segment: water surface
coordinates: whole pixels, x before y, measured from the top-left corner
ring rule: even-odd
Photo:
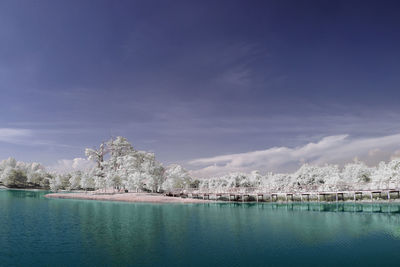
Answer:
[[[193,204],[153,204],[106,202],[58,199],[45,199],[42,191],[0,190],[0,266],[31,266],[35,265],[58,266],[194,266],[319,266],[350,265],[354,266],[389,265],[397,266],[400,261],[400,206],[396,204],[272,204],[235,204],[229,203]]]

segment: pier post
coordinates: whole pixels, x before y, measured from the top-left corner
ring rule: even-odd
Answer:
[[[216,198],[212,200],[218,201],[222,199],[226,200],[225,196],[228,197],[228,202],[234,201],[239,202],[241,197],[241,202],[245,202],[246,195],[248,199],[246,201],[250,201],[250,195],[251,199],[256,198],[256,202],[274,202],[279,200],[278,195],[284,195],[284,201],[289,202],[289,200],[294,203],[295,199],[295,194],[300,195],[300,201],[303,202],[308,201],[309,203],[311,198],[310,195],[316,194],[318,202],[325,201],[330,201],[333,194],[337,203],[342,200],[351,199],[351,195],[353,192],[353,201],[357,203],[357,196],[359,195],[362,201],[364,192],[367,199],[369,194],[370,202],[374,202],[376,197],[378,200],[384,198],[384,194],[388,194],[386,200],[390,202],[393,199],[400,199],[400,190],[394,189],[384,189],[380,190],[340,191],[334,191],[330,192],[326,191],[298,192],[292,193],[284,192],[280,192],[271,193],[273,192],[259,193],[230,193],[224,192],[220,193],[198,192],[179,193],[175,191],[169,191],[164,195],[176,197],[184,197],[196,199],[211,200],[211,195]],[[264,193],[266,197],[264,200]],[[329,198],[326,197],[328,194]]]

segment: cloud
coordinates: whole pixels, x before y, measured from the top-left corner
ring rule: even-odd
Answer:
[[[286,147],[275,147],[264,150],[242,153],[195,159],[188,163],[196,169],[190,173],[197,177],[207,177],[220,175],[235,171],[242,171],[246,172],[254,170],[282,172],[293,171],[304,163],[319,165],[327,163],[342,165],[356,158],[363,161],[371,165],[383,160],[387,160],[397,155],[400,147],[400,134],[371,138],[352,138],[348,135],[337,135],[325,137],[314,143],[308,143],[304,145],[292,148]]]
[[[71,160],[67,159],[58,160],[56,164],[51,166],[48,168],[50,171],[54,171],[60,173],[66,173],[76,171],[87,171],[92,168],[95,164],[91,161],[83,158],[75,158]]]
[[[399,159],[400,157],[400,150],[396,150],[391,156],[391,160],[395,159]]]
[[[56,130],[43,129],[37,130],[22,128],[0,128],[0,142],[12,144],[16,145],[31,146],[41,146],[64,147],[73,147],[73,146],[45,139],[40,139],[37,137],[42,137],[46,135],[56,134],[60,133],[64,134],[69,133],[76,133],[79,131],[75,129],[75,132],[62,129]],[[80,134],[83,130],[79,132]]]
[[[378,148],[376,148],[371,150],[368,152],[369,157],[370,156],[371,157],[376,156],[380,152],[382,151]]]
[[[0,128],[0,142],[12,143],[17,144],[24,142],[27,138],[32,136],[32,131],[28,129],[10,128]]]

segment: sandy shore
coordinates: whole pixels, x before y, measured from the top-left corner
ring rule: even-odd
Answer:
[[[153,193],[114,193],[116,194],[109,193],[105,194],[92,192],[81,192],[67,193],[51,193],[44,196],[48,198],[73,199],[93,200],[108,201],[137,202],[150,203],[206,203],[215,202],[215,200],[208,200],[188,198],[173,197],[165,196],[161,194]],[[372,201],[364,199],[365,200],[358,200],[355,202],[350,199],[344,201],[340,201],[337,203],[346,203],[369,204],[379,204],[396,203],[400,203],[400,199],[393,199],[389,201],[383,200],[376,200]],[[268,202],[271,203],[292,204],[295,203],[303,204],[308,203],[321,203],[323,204],[336,203],[335,201],[331,201],[327,202],[326,201],[318,202],[319,201],[301,202],[296,201],[294,202],[278,201],[276,202]],[[222,200],[217,202],[223,202]]]
[[[50,198],[73,199],[94,200],[111,201],[134,202],[160,203],[202,203],[211,202],[208,200],[197,199],[174,197],[170,197],[159,194],[151,193],[127,193],[105,194],[81,193],[51,193],[44,196]]]

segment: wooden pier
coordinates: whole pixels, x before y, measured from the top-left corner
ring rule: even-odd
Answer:
[[[309,191],[275,192],[260,188],[246,188],[232,188],[225,190],[217,190],[213,191],[209,190],[204,190],[192,188],[186,189],[175,189],[165,193],[167,196],[195,198],[219,201],[217,200],[240,202],[276,202],[280,201],[287,202],[295,202],[297,201],[304,202],[319,201],[317,202],[328,201],[336,201],[336,202],[348,200],[356,201],[367,200],[372,201],[377,200],[381,201],[383,200],[390,201],[396,199],[400,199],[400,189],[380,189],[327,191]]]

